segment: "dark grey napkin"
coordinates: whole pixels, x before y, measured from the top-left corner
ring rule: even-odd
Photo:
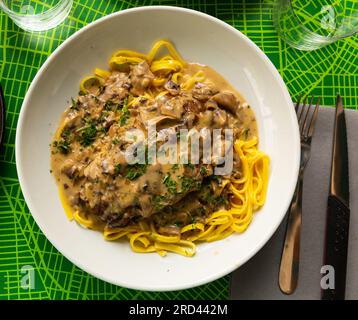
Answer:
[[[278,286],[278,271],[286,224],[286,218],[275,234],[260,252],[244,265],[232,274],[231,299],[320,299],[320,281],[322,276],[320,272],[322,266],[323,256],[326,209],[329,184],[334,116],[334,108],[322,107],[319,112],[314,139],[312,143],[311,158],[307,166],[304,177],[303,198],[303,212],[301,236],[301,254],[298,287],[294,294],[288,296],[281,293]],[[358,299],[358,198],[357,194],[358,186],[358,145],[357,141],[358,133],[358,111],[350,110],[345,110],[347,123],[349,156],[350,188],[350,206],[351,210],[349,240],[346,299]]]

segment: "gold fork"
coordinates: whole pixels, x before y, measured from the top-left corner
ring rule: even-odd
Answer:
[[[296,103],[295,108],[299,124],[301,145],[301,153],[299,175],[294,195],[288,211],[288,217],[284,245],[281,258],[279,274],[279,286],[282,292],[286,294],[291,294],[296,290],[298,279],[300,247],[300,239],[302,216],[302,199],[303,173],[310,157],[311,143],[319,108],[320,97],[312,111],[312,105],[314,97],[312,96],[309,106],[306,105],[307,97],[305,98],[302,106],[300,106],[300,97]]]

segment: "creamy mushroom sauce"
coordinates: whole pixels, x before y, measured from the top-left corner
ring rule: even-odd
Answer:
[[[254,114],[245,101],[226,80],[209,67],[198,64],[188,64],[183,73],[185,78],[191,76],[200,70],[204,71],[206,80],[202,83],[197,82],[191,90],[185,90],[169,79],[163,86],[169,93],[156,99],[150,99],[143,96],[152,85],[154,77],[146,61],[132,67],[126,72],[113,71],[102,86],[93,86],[88,94],[80,94],[65,111],[51,147],[51,170],[71,209],[90,216],[100,227],[114,228],[126,226],[144,219],[154,222],[161,233],[170,235],[179,233],[180,227],[189,223],[201,221],[218,209],[229,207],[230,193],[222,182],[230,177],[213,176],[214,164],[180,164],[176,165],[168,164],[128,165],[123,155],[118,151],[127,149],[128,143],[123,138],[126,131],[130,128],[145,129],[149,118],[157,122],[157,132],[172,127],[176,130],[187,128],[233,128],[235,138],[247,139],[258,134]],[[234,151],[234,168],[231,176],[240,177],[240,160]],[[141,97],[137,105],[127,106],[128,98]]]

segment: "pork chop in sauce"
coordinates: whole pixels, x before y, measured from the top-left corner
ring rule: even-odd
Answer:
[[[178,234],[180,227],[195,221],[202,221],[213,212],[221,208],[228,208],[229,198],[228,188],[224,182],[229,177],[213,176],[215,161],[211,164],[204,164],[201,157],[199,164],[162,164],[158,162],[151,164],[141,163],[128,164],[122,152],[131,144],[123,138],[127,131],[134,128],[145,130],[151,122],[157,125],[158,136],[165,135],[163,130],[171,130],[176,134],[180,129],[207,128],[211,131],[217,128],[231,128],[234,132],[234,138],[256,136],[256,125],[253,113],[237,92],[219,75],[208,67],[196,64],[188,64],[183,73],[190,76],[201,70],[206,74],[206,81],[195,83],[192,89],[184,90],[182,86],[171,79],[172,74],[167,75],[167,80],[158,91],[167,91],[166,95],[150,98],[145,94],[149,90],[155,93],[158,88],[153,87],[154,76],[146,61],[133,66],[126,72],[113,71],[100,88],[95,88],[73,100],[71,105],[64,113],[56,136],[51,147],[51,165],[54,176],[62,188],[71,208],[91,216],[96,222],[109,228],[124,227],[144,219],[153,221],[162,234],[174,235]],[[240,160],[235,155],[233,173],[240,177]],[[128,103],[138,97],[136,104]]]

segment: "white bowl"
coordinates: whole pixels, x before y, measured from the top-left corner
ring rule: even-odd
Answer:
[[[293,194],[298,172],[300,152],[298,125],[289,94],[277,70],[261,50],[244,35],[224,22],[205,14],[181,8],[156,6],[132,9],[114,13],[88,25],[65,41],[48,59],[37,74],[28,91],[21,110],[17,128],[16,143],[16,158],[18,174],[23,193],[31,213],[44,234],[63,255],[79,267],[91,274],[108,282],[129,288],[160,291],[183,289],[203,284],[222,277],[242,265],[263,247],[281,223]],[[270,180],[266,204],[255,216],[253,222],[245,233],[233,235],[222,241],[200,244],[193,259],[171,254],[163,258],[156,254],[138,254],[131,251],[128,242],[105,242],[101,233],[83,229],[74,222],[68,221],[59,199],[55,181],[50,172],[50,143],[68,100],[77,95],[80,79],[91,73],[95,67],[106,68],[111,54],[119,48],[127,48],[147,52],[155,40],[166,38],[173,42],[185,59],[209,65],[221,74],[242,93],[255,112],[259,128],[260,146],[271,158]]]

